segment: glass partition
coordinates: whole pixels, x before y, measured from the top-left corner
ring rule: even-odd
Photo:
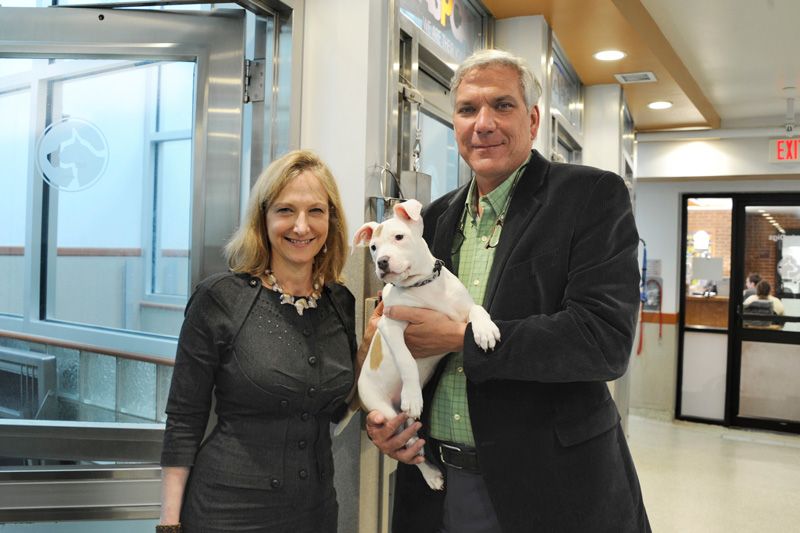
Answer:
[[[45,181],[46,219],[44,240],[47,244],[45,313],[48,319],[93,326],[177,336],[188,294],[191,199],[191,133],[193,126],[194,63],[88,60],[37,61],[43,68],[36,78],[46,80],[46,126],[38,138],[35,161],[41,178]]]
[[[18,89],[11,83],[3,84],[2,79],[13,77],[15,72],[23,71],[30,68],[30,60],[0,60],[0,118],[0,158],[3,162],[3,167],[0,171],[0,213],[3,213],[3,222],[0,226],[0,270],[3,274],[0,278],[0,313],[21,316],[23,312],[24,259],[26,250],[25,238],[27,213],[26,202],[28,191],[27,171],[30,146],[30,121],[31,97],[29,88]]]
[[[687,206],[685,305],[685,326],[690,327],[699,327],[721,329],[727,329],[729,308],[731,264],[732,198],[688,198]]]

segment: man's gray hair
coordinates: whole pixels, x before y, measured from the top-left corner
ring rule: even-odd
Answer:
[[[525,60],[506,51],[497,49],[484,49],[474,53],[462,62],[455,72],[450,84],[450,95],[451,103],[455,104],[456,90],[467,74],[473,70],[495,66],[507,66],[516,70],[519,75],[521,90],[528,110],[537,104],[542,92],[542,87]]]

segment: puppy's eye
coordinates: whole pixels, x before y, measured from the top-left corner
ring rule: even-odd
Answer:
[[[376,244],[375,246],[374,244],[370,246],[370,249],[373,251],[377,250],[376,249]]]
[[[396,236],[395,234],[395,238],[398,242],[399,241],[403,240],[404,236],[401,234],[397,234]]]

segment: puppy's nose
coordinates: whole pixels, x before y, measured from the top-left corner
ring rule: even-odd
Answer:
[[[388,270],[389,266],[389,259],[387,256],[383,256],[377,260],[377,265],[380,270],[384,272]]]

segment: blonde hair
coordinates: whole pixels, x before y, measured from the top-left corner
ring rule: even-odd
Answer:
[[[252,188],[244,221],[225,246],[224,253],[230,269],[235,272],[261,275],[270,265],[270,250],[266,222],[266,214],[268,209],[289,183],[303,172],[308,171],[318,178],[328,196],[329,212],[329,227],[326,241],[327,251],[318,253],[314,260],[313,279],[323,278],[326,282],[342,282],[341,275],[348,253],[347,231],[340,194],[335,179],[326,164],[313,152],[306,150],[295,150],[272,162],[261,174]]]

